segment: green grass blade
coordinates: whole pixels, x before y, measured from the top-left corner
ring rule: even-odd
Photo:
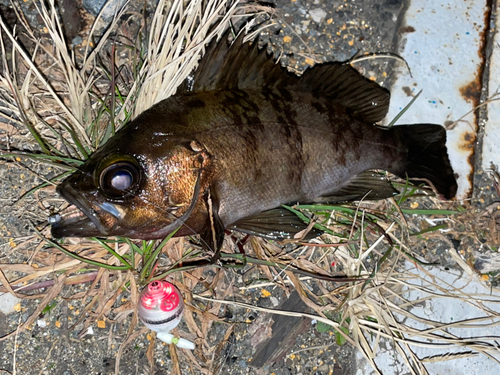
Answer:
[[[133,251],[138,253],[142,256],[144,255],[143,250],[138,246],[134,243],[133,242],[133,241],[128,238],[123,238],[123,239],[133,250]]]
[[[156,261],[158,257],[160,252],[165,245],[175,234],[179,229],[178,227],[176,230],[171,233],[164,239],[161,242],[149,256],[144,256],[145,262],[143,268],[140,273],[140,280],[144,280],[149,278],[150,274],[149,275],[151,265]],[[150,241],[149,247],[151,248],[154,242]]]
[[[415,236],[427,233],[436,231],[441,229],[445,229],[449,227],[448,226],[447,224],[442,224],[440,225],[434,226],[415,233],[411,233],[410,236]]]
[[[325,211],[330,213],[333,211],[338,211],[349,214],[354,215],[355,215],[357,209],[353,208],[339,205],[297,205],[296,208],[299,209],[304,209],[312,211],[317,212]],[[371,218],[371,219],[376,221],[380,219],[376,216],[369,213],[365,212],[365,216]]]
[[[131,254],[130,257],[131,266],[134,271],[135,269],[135,252],[134,247],[131,246],[130,249]]]
[[[65,178],[73,173],[72,169],[48,180],[50,182],[46,182],[39,185],[31,189],[25,193],[20,196],[16,201],[17,202],[18,202],[26,197],[43,188],[52,184],[49,183],[52,182]]]
[[[62,125],[70,135],[77,148],[80,152],[83,158],[86,159],[89,157],[89,153],[87,149],[83,145],[78,137],[71,127],[63,122],[61,122]]]
[[[392,254],[393,247],[391,246],[379,260],[375,266],[373,270],[366,281],[363,283],[362,290],[364,290],[368,284],[372,281],[376,274],[381,268],[383,263],[389,258],[390,254]]]
[[[9,157],[24,157],[32,159],[38,161],[45,161],[63,168],[74,169],[74,166],[70,165],[73,164],[76,166],[82,165],[84,162],[80,160],[76,159],[58,156],[43,154],[39,154],[20,152],[12,152],[4,153],[4,151],[0,150],[0,157],[4,158]]]
[[[418,94],[396,115],[396,117],[386,126],[389,127],[389,128],[395,125],[395,124],[403,115],[413,104],[420,95],[422,92],[422,90],[420,90]]]
[[[450,210],[430,209],[405,209],[401,208],[401,211],[406,214],[427,215],[445,215],[443,216],[449,215],[453,215],[461,213],[459,212],[461,211]]]
[[[41,118],[38,120],[45,125],[44,126],[52,132],[57,139],[62,143],[63,147],[67,149],[71,149],[74,153],[74,155],[77,155],[77,152],[68,140],[59,132],[56,129]],[[60,151],[48,141],[44,141],[50,149],[48,155],[54,154],[63,157],[70,156],[70,153],[65,154]],[[62,120],[58,122],[69,132],[71,136],[75,141],[74,133]]]
[[[21,119],[41,149],[43,153],[47,154],[51,154],[48,148],[47,147],[46,143],[35,128],[27,118],[26,118],[23,107],[18,103],[18,108],[20,108],[21,109],[20,116]],[[17,87],[15,90],[17,95],[15,96],[20,97],[20,95],[17,89]]]
[[[199,267],[198,265],[188,265],[184,267],[176,267],[179,263],[184,262],[187,258],[192,257],[196,257],[202,254],[202,252],[197,252],[193,254],[192,255],[193,250],[190,250],[185,254],[178,260],[173,264],[172,264],[168,270],[156,276],[148,278],[151,281],[159,280],[163,279],[170,274],[176,272],[182,271],[186,271]]]
[[[123,265],[128,267],[128,269],[132,269],[131,265],[119,254],[113,249],[111,247],[101,240],[95,237],[92,237],[91,240],[93,240],[97,242],[115,257],[120,261]]]
[[[55,242],[50,240],[45,237],[35,228],[35,230],[41,238],[52,246],[56,247],[58,249],[62,252],[70,257],[85,263],[99,267],[102,267],[111,270],[120,270],[124,271],[129,270],[129,267],[123,266],[118,266],[110,265],[89,259],[81,256],[66,249],[60,245]]]
[[[408,190],[409,184],[409,180],[407,176],[403,190],[400,197],[397,202],[397,205],[400,206],[403,202],[403,201],[407,199],[406,196],[406,194]]]
[[[301,212],[289,206],[283,205],[282,206],[282,207],[292,212],[298,216],[304,223],[309,224],[311,220]],[[315,223],[314,228],[318,229],[324,232],[334,236],[338,235],[331,230],[325,226],[318,223]]]

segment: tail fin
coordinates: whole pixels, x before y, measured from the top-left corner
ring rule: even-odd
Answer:
[[[408,148],[408,158],[406,167],[399,175],[400,177],[421,178],[428,179],[445,198],[450,199],[455,196],[457,189],[457,184],[455,176],[449,160],[446,145],[446,131],[441,125],[427,124],[416,124],[414,125],[407,125],[395,126],[390,130],[397,133],[399,138],[404,142]]]

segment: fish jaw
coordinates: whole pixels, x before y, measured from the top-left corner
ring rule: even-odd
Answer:
[[[70,181],[64,181],[57,189],[58,193],[67,201],[71,204],[69,207],[60,213],[51,216],[49,220],[52,235],[57,238],[66,237],[81,237],[104,236],[109,235],[111,224],[116,224],[118,218],[111,213],[113,205],[107,210],[105,205],[96,205],[89,203],[89,201],[73,187]]]
[[[90,237],[103,235],[101,232],[96,226],[81,210],[74,205],[70,205],[67,209],[60,213],[49,216],[49,222],[51,225],[51,233],[53,238],[74,237]]]

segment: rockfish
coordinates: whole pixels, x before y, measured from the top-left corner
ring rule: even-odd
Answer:
[[[122,236],[139,239],[160,239],[177,229],[176,236],[202,234],[203,241],[210,248],[221,247],[225,229],[232,229],[276,239],[288,238],[307,227],[296,216],[279,207],[284,204],[315,202],[336,202],[360,199],[378,199],[393,196],[396,192],[388,181],[369,170],[385,170],[403,178],[426,178],[446,199],[455,196],[457,185],[445,147],[446,131],[442,126],[429,124],[404,125],[385,128],[374,124],[384,118],[388,110],[390,93],[375,82],[368,80],[348,64],[335,62],[316,65],[299,77],[276,64],[264,49],[259,49],[257,42],[243,44],[241,35],[229,48],[226,38],[211,44],[191,79],[186,80],[176,94],[158,103],[121,128],[109,141],[95,151],[81,167],[59,185],[57,191],[73,206],[49,219],[54,237]]]

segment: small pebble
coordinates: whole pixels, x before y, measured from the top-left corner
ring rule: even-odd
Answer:
[[[326,11],[320,8],[316,8],[316,9],[311,10],[310,9],[309,14],[315,23],[321,23],[325,18],[327,14]]]
[[[70,42],[74,45],[72,46],[76,46],[79,45],[83,43],[83,38],[80,36],[76,36],[78,37],[73,38],[72,42]]]

